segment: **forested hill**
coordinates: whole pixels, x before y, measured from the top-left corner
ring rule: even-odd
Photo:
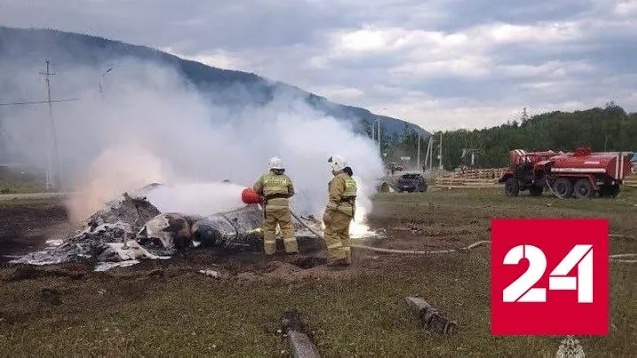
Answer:
[[[426,137],[430,134],[419,126],[400,119],[374,114],[366,109],[332,102],[319,95],[307,92],[288,84],[269,80],[252,73],[222,69],[208,66],[198,62],[186,60],[155,49],[87,35],[46,29],[23,29],[0,26],[0,62],[4,60],[9,63],[44,64],[45,59],[50,59],[55,72],[79,65],[88,65],[107,68],[112,60],[127,57],[151,63],[159,63],[168,65],[180,72],[189,81],[204,91],[213,90],[216,98],[209,98],[215,103],[238,106],[266,104],[273,99],[275,92],[280,91],[292,94],[302,99],[315,109],[335,118],[353,122],[362,133],[378,120],[381,124],[382,135],[403,134],[405,124],[413,131]],[[10,95],[2,96],[3,83],[0,83],[0,96],[18,101],[23,99],[15,98],[15,91]],[[6,71],[11,71],[10,66],[3,67],[1,62],[0,67]]]
[[[443,164],[447,170],[458,167],[462,162],[463,149],[477,149],[480,160],[478,164],[483,167],[503,167],[508,165],[508,152],[513,149],[523,149],[528,151],[539,150],[569,151],[579,147],[590,147],[596,151],[637,151],[637,113],[627,113],[623,108],[611,102],[604,108],[594,108],[582,111],[568,112],[557,111],[533,116],[526,121],[522,120],[487,129],[469,131],[461,130],[443,132]],[[434,134],[439,138],[440,132]]]

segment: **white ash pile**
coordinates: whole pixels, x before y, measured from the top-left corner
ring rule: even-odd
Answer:
[[[60,243],[59,246],[31,253],[9,262],[9,263],[20,264],[43,265],[82,261],[96,263],[102,261],[123,261],[143,256],[152,257],[156,256],[151,254],[138,245],[131,239],[135,238],[135,234],[147,221],[160,214],[159,210],[143,198],[134,198],[125,193],[122,197],[107,203],[105,207],[86,220],[81,229],[61,240],[50,240]],[[121,247],[125,244],[132,250],[127,253],[122,252]]]

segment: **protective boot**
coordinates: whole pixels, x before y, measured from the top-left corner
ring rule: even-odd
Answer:
[[[291,255],[298,254],[299,250],[298,249],[298,243],[296,237],[289,237],[291,238],[284,239],[284,246],[286,254]]]

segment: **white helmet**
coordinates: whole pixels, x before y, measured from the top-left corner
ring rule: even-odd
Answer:
[[[343,157],[339,155],[334,155],[329,158],[328,161],[331,165],[332,170],[337,172],[342,170],[348,165],[344,157]]]
[[[285,168],[281,159],[277,157],[274,157],[269,160],[269,168],[272,169],[279,169],[281,170]]]

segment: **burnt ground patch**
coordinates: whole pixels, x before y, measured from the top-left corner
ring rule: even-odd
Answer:
[[[5,255],[12,255],[25,253],[43,247],[48,235],[68,222],[66,209],[62,203],[46,201],[43,202],[33,201],[27,202],[19,202],[15,204],[7,203],[0,203],[0,265],[9,260]]]

